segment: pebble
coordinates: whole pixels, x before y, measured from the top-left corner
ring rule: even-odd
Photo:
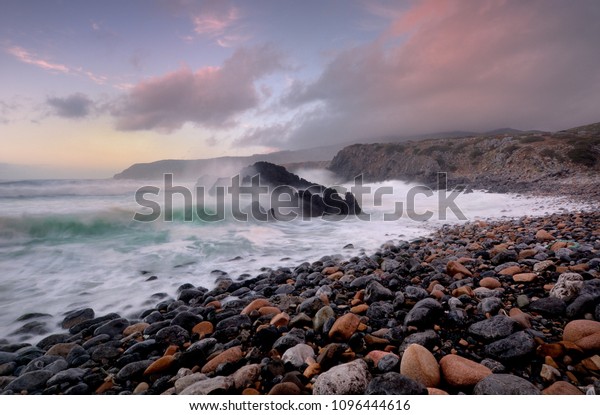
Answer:
[[[549,295],[552,297],[557,298],[563,301],[568,302],[574,299],[578,295],[580,291],[583,286],[583,278],[580,274],[576,273],[562,273],[559,277],[553,288],[550,291]]]
[[[214,326],[211,322],[207,321],[202,321],[197,324],[192,328],[191,332],[194,334],[198,335],[200,339],[202,339],[210,335],[214,332]]]
[[[583,395],[583,392],[578,388],[570,383],[563,381],[558,381],[541,391],[545,395]]]
[[[519,329],[519,325],[515,320],[503,315],[497,315],[490,318],[473,324],[469,327],[468,332],[473,335],[487,342],[493,341],[507,337]]]
[[[187,387],[179,393],[182,395],[206,395],[213,394],[218,392],[222,393],[226,393],[233,385],[233,381],[231,377],[220,376],[216,376],[216,377],[198,381]]]
[[[312,347],[306,344],[302,343],[294,346],[286,350],[283,355],[282,360],[287,363],[289,363],[295,367],[300,367],[308,361],[315,358],[315,353]]]
[[[510,374],[492,374],[476,384],[472,392],[477,395],[539,395],[541,391],[530,382],[520,377]]]
[[[583,338],[596,333],[600,333],[600,322],[598,321],[585,320],[574,320],[567,323],[564,329],[563,334],[563,340],[575,342]]]
[[[268,395],[299,395],[301,392],[301,388],[296,385],[295,383],[291,382],[283,382],[276,385],[269,391]]]
[[[489,289],[493,289],[500,288],[502,284],[496,278],[490,277],[485,277],[480,280],[479,285],[482,287]]]
[[[365,392],[366,395],[427,395],[428,391],[426,387],[417,381],[398,373],[393,372],[389,372],[382,375],[375,377],[368,385]]]
[[[412,344],[404,351],[400,365],[400,373],[422,384],[427,387],[437,387],[440,382],[440,368],[433,354],[423,346],[416,344]]]
[[[537,278],[537,274],[535,273],[520,273],[512,276],[514,282],[523,283],[527,283],[535,281]]]
[[[367,365],[363,359],[358,359],[351,362],[335,366],[318,376],[313,387],[313,394],[318,395],[359,395],[364,394],[370,381],[370,375],[367,369]]]
[[[498,340],[485,346],[484,350],[485,354],[493,358],[502,362],[513,362],[527,358],[535,351],[536,343],[530,335],[522,331],[519,331],[503,339]]]
[[[220,364],[227,363],[235,363],[243,358],[243,353],[241,347],[237,346],[226,350],[219,354],[209,361],[202,367],[201,372],[205,374],[210,373],[215,371]]]
[[[167,355],[160,358],[155,361],[146,368],[143,375],[149,375],[164,372],[169,370],[175,361],[175,357],[171,355]]]
[[[483,379],[492,374],[492,370],[481,364],[457,355],[450,354],[443,357],[439,362],[442,373],[445,380],[450,386],[461,388],[473,386]]]
[[[355,333],[360,323],[360,318],[356,315],[351,313],[347,313],[336,320],[329,332],[329,338],[334,341],[345,341],[349,340],[351,336]]]
[[[446,266],[446,270],[447,274],[453,277],[457,277],[457,274],[461,274],[463,276],[470,277],[474,276],[473,275],[464,265],[457,261],[449,261],[447,265]]]

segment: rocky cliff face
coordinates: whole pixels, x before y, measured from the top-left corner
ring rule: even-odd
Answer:
[[[519,192],[536,190],[541,192],[579,194],[583,196],[588,192],[598,193],[600,181],[600,123],[554,133],[544,133],[540,132],[457,138],[429,140],[405,143],[354,145],[345,148],[336,155],[329,166],[330,170],[347,179],[363,174],[365,182],[374,182],[392,179],[398,179],[423,183],[435,187],[437,183],[437,172],[447,172],[450,186],[462,184],[476,188],[483,188],[495,191],[506,191]]]

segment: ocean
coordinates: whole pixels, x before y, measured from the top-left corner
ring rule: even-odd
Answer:
[[[310,220],[276,221],[265,222],[254,220],[242,222],[227,214],[222,221],[208,222],[195,216],[192,221],[186,220],[183,198],[175,198],[173,220],[165,221],[163,217],[151,222],[135,221],[133,215],[149,211],[136,202],[135,191],[147,185],[163,186],[159,183],[110,180],[40,180],[0,182],[0,339],[33,342],[58,329],[66,311],[91,306],[99,316],[114,311],[134,320],[142,311],[167,297],[176,297],[177,288],[184,283],[211,288],[219,274],[226,273],[234,279],[257,275],[265,268],[294,267],[305,261],[313,262],[326,255],[346,257],[371,254],[387,241],[409,240],[425,236],[442,225],[462,222],[449,210],[446,219],[441,218],[437,194],[417,196],[414,210],[418,212],[432,211],[432,218],[415,220],[405,215],[393,220],[384,220],[384,214],[393,212],[399,201],[405,206],[412,185],[398,181],[377,184],[374,188],[392,189],[392,194],[385,194],[380,203],[371,196],[362,201],[363,210],[371,215],[370,220],[354,217],[338,221],[316,218]],[[455,203],[468,220],[539,215],[574,208],[559,200],[475,191],[457,196]],[[303,171],[303,177],[329,185],[331,178],[315,171]],[[164,208],[164,201],[159,194],[154,199]],[[195,183],[186,183],[192,189]]]

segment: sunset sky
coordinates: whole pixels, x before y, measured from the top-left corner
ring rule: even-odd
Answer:
[[[394,135],[398,136],[456,130],[481,131],[504,127],[555,130],[600,121],[600,0],[558,0],[236,1],[155,0],[151,1],[0,0],[0,180],[23,178],[108,178],[131,164],[169,158],[203,158],[312,147]]]

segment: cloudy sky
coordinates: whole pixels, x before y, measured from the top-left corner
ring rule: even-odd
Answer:
[[[172,158],[202,158],[311,147],[393,135],[398,136],[456,130],[483,131],[503,127],[554,130],[600,121],[600,0],[416,0],[262,1],[127,0],[86,1],[76,0],[0,0],[0,179],[23,177],[108,177],[133,163]]]

